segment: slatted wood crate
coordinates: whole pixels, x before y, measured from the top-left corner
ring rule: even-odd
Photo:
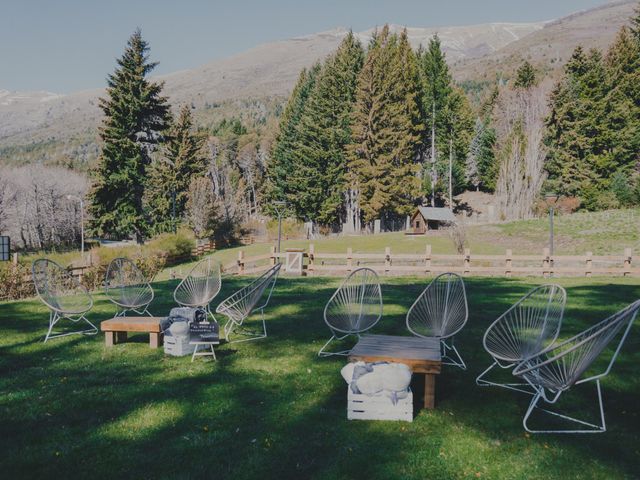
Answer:
[[[413,396],[411,390],[406,398],[400,400],[394,405],[389,397],[385,395],[379,395],[369,396],[362,394],[356,394],[352,392],[350,387],[347,387],[348,395],[347,418],[350,420],[399,420],[413,422]]]

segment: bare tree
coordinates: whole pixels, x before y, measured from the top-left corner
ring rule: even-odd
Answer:
[[[551,84],[547,81],[527,89],[506,89],[501,92],[496,105],[497,147],[500,164],[496,192],[498,211],[503,219],[515,219],[530,218],[533,214],[533,207],[540,193],[545,177],[543,168],[546,151],[543,143],[544,121],[548,111],[547,98]]]
[[[209,238],[213,236],[218,218],[218,211],[214,195],[211,186],[210,180],[204,177],[197,177],[191,180],[188,195],[188,199],[186,207],[188,221],[198,239]]]

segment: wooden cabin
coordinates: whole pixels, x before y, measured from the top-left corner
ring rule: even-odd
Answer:
[[[438,207],[427,207],[419,206],[411,217],[411,229],[409,233],[416,234],[424,234],[429,230],[434,230],[446,225],[451,224],[456,222],[456,219],[451,209]]]

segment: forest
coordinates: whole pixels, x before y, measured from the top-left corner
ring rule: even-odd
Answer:
[[[139,30],[134,32],[108,81],[100,106],[104,113],[98,158],[87,176],[63,166],[0,167],[0,233],[11,235],[15,246],[30,250],[73,244],[79,240],[80,205],[76,199],[86,199],[89,234],[110,239],[134,238],[138,241],[187,225],[198,238],[213,238],[226,243],[238,237],[249,220],[269,217],[273,201],[286,201],[289,217],[313,223],[329,231],[358,232],[369,227],[376,218],[388,223],[405,218],[418,204],[459,208],[455,196],[468,189],[493,194],[500,220],[528,219],[546,210],[545,194],[553,192],[567,211],[607,209],[640,205],[640,9],[606,51],[576,49],[558,79],[524,60],[516,72],[506,72],[484,87],[454,81],[437,36],[416,50],[409,43],[406,31],[395,34],[386,26],[376,30],[366,46],[349,33],[332,55],[301,72],[290,97],[270,114],[241,118],[232,115],[216,122],[202,122],[193,105],[172,105],[163,94],[163,84],[148,77],[157,64],[149,59],[150,48]]]

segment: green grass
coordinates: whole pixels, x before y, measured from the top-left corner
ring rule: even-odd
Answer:
[[[615,367],[603,384],[609,432],[596,435],[543,436],[526,435],[520,423],[529,399],[513,392],[475,387],[474,378],[490,361],[481,346],[481,336],[489,323],[539,280],[467,278],[471,317],[456,343],[470,367],[466,372],[447,366],[437,380],[436,411],[417,411],[414,423],[350,421],[346,419],[346,385],[339,375],[342,359],[318,359],[316,353],[329,334],[322,320],[322,308],[340,280],[325,278],[280,278],[268,314],[268,339],[219,347],[217,361],[165,357],[161,350],[149,350],[146,336],[132,336],[132,342],[105,349],[103,336],[61,338],[42,344],[48,313],[36,300],[0,303],[0,462],[3,478],[259,478],[300,479],[451,479],[474,478],[509,479],[610,479],[637,478],[640,461],[640,425],[638,401],[640,390],[640,328],[635,324]],[[573,279],[559,281],[569,290],[564,335],[573,334],[640,297],[639,281],[628,279]],[[428,279],[383,279],[384,316],[374,332],[405,334],[404,314]],[[152,310],[159,314],[167,311],[176,281],[154,283],[157,295]],[[578,387],[572,392],[573,406],[585,415],[594,415],[593,390]],[[89,318],[97,323],[115,312],[100,293]],[[246,282],[245,278],[226,279],[221,298]],[[414,383],[415,398],[422,396],[420,380]]]

